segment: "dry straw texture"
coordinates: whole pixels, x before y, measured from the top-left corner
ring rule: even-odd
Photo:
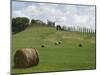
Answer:
[[[38,64],[39,60],[39,58],[37,50],[34,48],[25,48],[17,50],[14,57],[14,61],[15,67],[23,68],[28,67],[34,66]]]

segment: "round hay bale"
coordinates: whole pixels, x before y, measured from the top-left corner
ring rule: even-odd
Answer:
[[[34,66],[38,64],[39,62],[39,58],[37,50],[34,48],[22,48],[24,49],[17,50],[14,57],[14,63],[15,67],[22,68]]]
[[[61,41],[58,41],[53,44],[57,45],[61,44]]]
[[[79,44],[79,47],[82,47],[82,44]]]
[[[60,44],[61,44],[61,41],[57,42]]]
[[[59,45],[59,43],[57,42],[53,43],[56,45]]]
[[[44,46],[46,45],[41,45],[42,48],[46,47]]]

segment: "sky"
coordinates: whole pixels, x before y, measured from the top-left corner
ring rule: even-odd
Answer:
[[[62,4],[46,3],[28,2],[12,1],[12,17],[26,17],[30,19],[31,21],[31,19],[35,19],[40,20],[46,23],[47,23],[47,19],[53,22],[55,22],[56,25],[59,25],[64,26],[62,25],[69,26],[77,26],[90,28],[95,29],[95,6],[82,5],[78,5]]]

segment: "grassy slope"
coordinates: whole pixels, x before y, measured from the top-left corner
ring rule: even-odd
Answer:
[[[38,26],[34,26],[32,27],[31,27],[22,32],[16,34],[12,36],[12,66],[14,65],[13,61],[13,57],[17,49],[23,48],[26,47],[34,47],[38,49],[39,53],[40,61],[38,65],[38,66],[28,68],[24,69],[17,69],[13,68],[12,71],[12,73],[30,73],[35,72],[52,71],[67,70],[90,69],[94,69],[95,67],[95,38],[94,34],[90,34],[86,33],[84,34],[77,32],[70,32],[60,31],[56,31],[55,28],[49,27],[43,26],[45,27]],[[61,43],[60,45],[56,45],[53,43],[57,41],[61,41]],[[83,44],[83,47],[78,47],[78,44],[81,43]],[[44,48],[41,48],[42,43],[43,44],[47,47]]]

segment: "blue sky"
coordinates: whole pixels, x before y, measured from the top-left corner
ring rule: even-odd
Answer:
[[[28,2],[20,2],[12,1],[12,17],[28,17],[30,19],[37,19],[41,20],[46,23],[48,18],[50,21],[54,21],[56,24],[57,25],[59,24],[63,26],[63,25],[70,26],[77,26],[84,27],[93,28],[94,30],[95,26],[95,6],[86,6],[76,5],[60,4],[56,4],[44,3]]]

